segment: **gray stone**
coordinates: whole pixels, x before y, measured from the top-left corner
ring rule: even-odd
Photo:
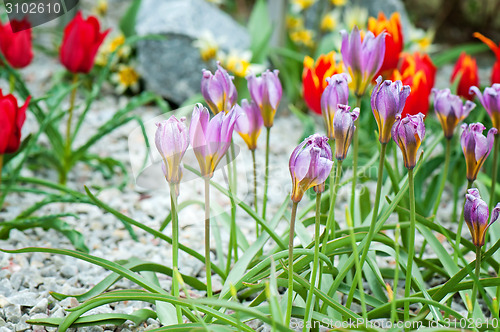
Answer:
[[[0,327],[0,332],[10,332],[14,331],[14,326],[12,324],[8,324],[8,325]]]
[[[4,315],[6,319],[7,322],[18,323],[21,317],[21,306],[16,304],[10,304],[4,307]]]
[[[0,282],[0,294],[4,295],[5,296],[10,296],[11,292],[12,294],[13,289],[12,285],[9,279],[1,279]]]
[[[7,325],[6,324],[5,320],[4,319],[0,317],[0,327],[3,326]]]
[[[200,91],[201,70],[208,66],[202,60],[198,49],[193,46],[193,42],[208,32],[213,36],[220,49],[226,53],[230,50],[244,50],[249,48],[250,40],[248,32],[228,15],[213,5],[203,0],[143,0],[137,17],[136,32],[141,36],[152,34],[160,34],[165,36],[166,40],[143,40],[138,43],[138,52],[139,70],[146,83],[147,88],[178,104]]]
[[[43,298],[30,310],[30,314],[46,313],[48,309],[48,300],[47,298]]]
[[[55,312],[51,314],[50,317],[55,318],[61,318],[65,317],[65,313],[63,308],[58,308],[58,309],[54,311]]]
[[[26,321],[29,317],[27,315],[23,315],[21,318],[20,322],[15,325],[15,330],[16,332],[20,332],[25,331],[31,329],[31,325],[26,323]]]
[[[65,264],[60,270],[61,276],[66,277],[64,278],[69,278],[73,277],[78,273],[78,269],[76,265],[74,264]]]
[[[31,307],[35,306],[37,303],[37,294],[35,293],[24,290],[20,292],[15,295],[8,298],[8,300],[10,303],[22,306]]]

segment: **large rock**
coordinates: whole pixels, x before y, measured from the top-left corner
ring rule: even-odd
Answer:
[[[203,0],[143,0],[136,20],[136,31],[138,35],[143,36],[150,34],[160,34],[166,36],[165,40],[143,40],[138,43],[138,52],[139,70],[146,83],[147,88],[178,104],[200,91],[201,69],[207,68],[207,64],[201,60],[199,50],[193,46],[193,42],[208,32],[215,38],[220,50],[227,52],[231,50],[244,50],[249,48],[250,40],[248,32],[228,15],[213,5]]]

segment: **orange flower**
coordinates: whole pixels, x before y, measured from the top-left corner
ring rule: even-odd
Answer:
[[[464,97],[465,99],[472,100],[475,96],[468,93],[471,86],[479,86],[478,69],[475,58],[473,58],[464,52],[462,52],[460,56],[455,65],[451,78],[452,84],[458,77],[459,81],[457,89],[457,95]]]
[[[343,73],[343,64],[341,61],[337,64],[335,61],[335,53],[333,51],[327,54],[322,54],[315,62],[313,58],[306,56],[303,63],[304,67],[302,77],[303,93],[304,99],[308,107],[316,113],[321,115],[321,96],[327,85],[326,78],[339,73]]]
[[[413,54],[402,54],[402,60],[398,69],[394,71],[391,80],[401,80],[404,85],[409,85],[411,88],[411,92],[406,101],[402,114],[403,119],[408,114],[415,115],[419,113],[427,114],[429,107],[429,96],[434,84],[436,69],[428,55],[416,52]]]
[[[474,37],[479,39],[484,43],[494,52],[497,59],[493,66],[491,74],[491,84],[500,83],[500,48],[490,39],[481,34],[482,33],[475,32],[473,35]]]
[[[389,20],[386,17],[383,12],[379,12],[378,18],[370,17],[368,21],[368,30],[372,32],[376,36],[384,32],[388,33],[385,38],[386,49],[385,54],[384,61],[380,70],[375,76],[375,78],[381,75],[385,77],[390,76],[391,71],[397,68],[400,54],[402,52],[404,45],[400,16],[398,12],[392,14]]]

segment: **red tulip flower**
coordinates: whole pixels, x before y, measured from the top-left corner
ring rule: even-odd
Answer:
[[[335,74],[343,73],[343,65],[341,61],[336,65],[335,58],[335,53],[333,51],[327,54],[322,54],[316,61],[307,55],[304,59],[304,67],[302,76],[303,96],[308,107],[317,114],[322,114],[321,107],[321,96],[327,85],[326,78],[330,77]]]
[[[492,40],[477,32],[476,31],[473,35],[473,36],[479,39],[484,43],[494,52],[496,57],[496,61],[493,66],[491,74],[491,84],[500,83],[500,47],[495,44]]]
[[[63,39],[60,51],[60,61],[71,73],[88,73],[92,69],[98,49],[109,31],[109,29],[101,33],[99,21],[93,16],[89,16],[86,21],[82,17],[81,12],[78,12],[74,19],[65,27]]]
[[[409,54],[402,54],[402,60],[398,69],[394,71],[391,80],[401,80],[404,85],[409,85],[411,88],[411,92],[409,96],[406,100],[405,106],[402,113],[402,118],[409,114],[410,115],[417,115],[418,113],[427,114],[429,107],[429,96],[434,85],[435,76],[436,72],[436,68],[427,54],[421,54],[417,52],[411,55]]]
[[[13,20],[3,25],[0,22],[0,50],[10,65],[15,68],[23,68],[30,64],[33,59],[31,25],[27,20],[17,21],[19,20]],[[17,31],[19,32],[13,32],[13,30]]]
[[[17,99],[11,94],[3,95],[0,89],[0,155],[7,153],[15,153],[19,148],[21,140],[21,130],[26,118],[26,110],[31,97],[28,97],[23,106],[19,107]]]
[[[457,95],[461,96],[468,100],[472,100],[474,97],[474,95],[469,94],[470,87],[479,85],[478,69],[475,58],[473,58],[464,52],[462,53],[457,61],[452,74],[451,79],[452,83],[459,78],[457,89]]]
[[[368,21],[368,30],[372,32],[376,36],[377,36],[386,31],[385,44],[386,49],[383,64],[379,71],[375,76],[376,79],[380,74],[384,77],[388,77],[392,71],[398,67],[399,58],[404,46],[404,42],[400,17],[398,12],[393,13],[388,20],[384,14],[385,13],[380,12],[377,19],[371,16]]]

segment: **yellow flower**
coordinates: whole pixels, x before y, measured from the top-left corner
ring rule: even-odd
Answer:
[[[339,12],[337,11],[332,11],[328,13],[327,13],[323,18],[320,26],[322,31],[333,31],[337,27],[339,19]]]
[[[245,77],[249,72],[251,64],[250,61],[253,54],[249,51],[245,51],[241,52],[241,51],[232,50],[227,54],[222,53],[219,58],[222,66],[229,71],[235,75],[239,77]]]
[[[98,0],[97,4],[96,5],[92,10],[95,14],[102,17],[106,15],[108,11],[108,1],[106,0]]]
[[[198,39],[193,42],[193,46],[199,49],[201,59],[206,62],[217,57],[217,53],[219,49],[219,47],[212,34],[208,31],[204,31],[201,35],[199,39]]]
[[[314,45],[313,36],[313,31],[312,31],[308,29],[299,29],[291,32],[290,35],[291,40],[295,43],[304,45],[308,47],[312,47]]]
[[[347,0],[331,0],[331,3],[335,6],[339,6],[337,7],[344,6],[347,2]]]
[[[344,19],[344,21],[349,31],[353,29],[355,25],[356,26],[361,30],[365,28],[367,23],[368,17],[368,12],[366,8],[356,7],[350,7],[345,10]]]
[[[133,66],[129,65],[120,64],[118,67],[117,72],[112,75],[111,80],[117,84],[116,91],[121,94],[125,92],[127,89],[131,89],[135,94],[139,89],[139,80],[140,76]]]
[[[302,10],[304,10],[312,6],[316,1],[317,0],[292,0],[292,5],[296,7],[299,11]]]
[[[296,29],[300,29],[304,27],[304,21],[302,17],[293,16],[291,15],[287,15],[286,20],[286,25],[288,29],[292,30]]]

